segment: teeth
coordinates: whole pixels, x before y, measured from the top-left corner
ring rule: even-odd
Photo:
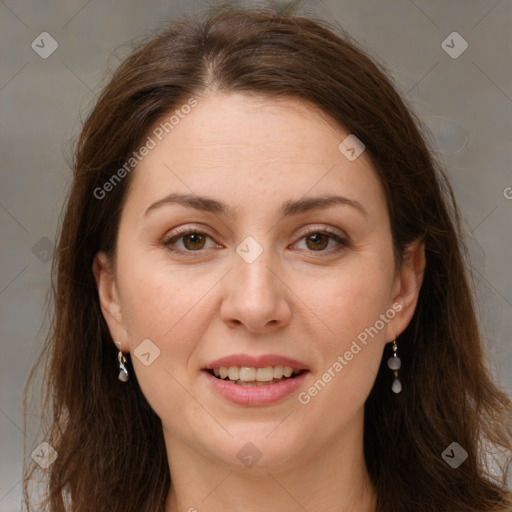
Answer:
[[[288,378],[293,375],[297,375],[301,370],[296,369],[286,366],[276,365],[278,366],[269,366],[261,368],[249,367],[240,367],[236,366],[215,368],[213,370],[214,375],[223,379],[229,378],[228,379],[242,385],[245,383],[267,383],[284,378]]]
[[[274,376],[274,374],[273,367],[269,366],[270,367],[259,368],[257,369],[256,378],[251,380],[255,380],[259,382],[267,382],[273,380]],[[243,379],[241,378],[241,380],[245,380]]]
[[[283,373],[284,377],[288,377],[287,378],[291,376],[293,372],[293,369],[290,367],[285,366],[283,370]]]
[[[276,366],[275,365],[273,374],[274,378],[279,379],[283,377],[283,366]]]
[[[228,376],[230,380],[239,380],[240,376],[240,368],[238,367],[233,366],[228,368]]]
[[[255,368],[245,367],[241,367],[239,372],[240,380],[246,382],[252,381],[256,380],[257,373],[259,375],[260,369],[256,370]]]

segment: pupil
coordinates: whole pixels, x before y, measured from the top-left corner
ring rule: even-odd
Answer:
[[[184,244],[188,246],[191,245],[194,247],[188,247],[197,249],[202,247],[196,247],[195,244],[201,244],[202,235],[198,234],[190,234],[185,237],[185,240],[187,240],[191,242],[191,244]]]
[[[309,236],[308,240],[313,243],[313,248],[325,248],[327,244],[325,242],[327,241],[328,244],[328,236],[320,233],[316,233]],[[322,241],[324,242],[322,245]]]

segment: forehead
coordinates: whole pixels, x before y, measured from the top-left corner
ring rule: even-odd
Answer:
[[[266,161],[270,163],[272,158],[300,163],[305,156],[318,162],[319,150],[324,150],[340,138],[341,131],[330,118],[314,107],[302,101],[292,98],[270,98],[235,93],[227,95],[215,94],[198,100],[198,105],[171,130],[176,143],[183,142],[191,149],[208,149],[212,156],[219,155],[225,156],[236,155],[243,162],[250,163],[250,159],[260,162]],[[185,151],[175,155],[177,160],[188,160]],[[171,143],[170,137],[166,140]]]
[[[198,97],[196,106],[180,116],[174,116],[172,125],[164,123],[170,119],[171,113],[152,127],[148,134],[154,142],[154,146],[138,165],[133,174],[131,188],[137,198],[146,203],[173,191],[221,197],[239,210],[247,199],[256,197],[258,193],[265,193],[265,202],[274,197],[299,198],[311,192],[320,193],[339,191],[366,197],[369,202],[382,201],[383,193],[369,160],[364,153],[352,162],[340,151],[339,146],[349,134],[323,113],[306,103],[296,99],[274,99],[238,94],[223,95],[215,94],[204,98]]]

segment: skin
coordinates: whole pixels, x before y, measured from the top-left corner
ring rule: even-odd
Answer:
[[[213,93],[198,100],[198,105],[137,165],[121,216],[115,263],[99,252],[93,266],[103,312],[113,339],[121,343],[123,351],[132,353],[132,365],[145,397],[162,420],[172,482],[165,512],[203,510],[211,512],[248,511],[374,511],[375,501],[363,457],[363,407],[377,374],[384,346],[405,329],[414,312],[425,266],[423,246],[412,243],[400,268],[395,266],[388,213],[383,189],[365,153],[351,162],[337,148],[349,133],[305,103],[292,99],[274,100],[245,95]],[[402,308],[307,405],[298,402],[297,393],[273,405],[246,408],[227,401],[213,390],[200,370],[211,361],[233,353],[286,355],[302,362],[311,370],[299,392],[306,390],[349,349],[355,338],[398,302]],[[283,218],[277,215],[284,201],[335,194],[360,202],[366,214],[349,205],[336,205]],[[148,207],[171,193],[190,193],[222,201],[235,211],[232,217],[174,204],[166,204],[145,213]],[[182,236],[173,246],[189,252],[180,256],[163,244],[180,227],[190,226],[209,236],[203,241]],[[253,263],[247,263],[235,250],[248,235],[256,239],[264,251]],[[148,337],[161,354],[147,367],[132,352]],[[249,469],[236,456],[248,441],[255,445],[263,457]],[[349,239],[350,245],[335,253],[336,240],[310,235],[332,230]]]

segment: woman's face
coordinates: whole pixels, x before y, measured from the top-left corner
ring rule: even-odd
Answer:
[[[363,406],[375,380],[385,343],[404,330],[412,315],[419,287],[418,258],[411,257],[400,270],[395,268],[389,218],[383,191],[365,152],[356,158],[359,148],[349,141],[341,152],[340,145],[348,135],[306,104],[292,99],[278,101],[235,94],[204,97],[166,133],[161,130],[149,134],[156,143],[134,170],[119,228],[115,269],[101,253],[94,264],[103,310],[113,338],[129,351],[138,382],[149,403],[162,420],[167,446],[187,446],[207,459],[241,467],[248,455],[259,458],[259,466],[274,466],[307,459],[341,439],[359,441],[362,434]],[[228,381],[217,378],[214,373],[228,374]]]

